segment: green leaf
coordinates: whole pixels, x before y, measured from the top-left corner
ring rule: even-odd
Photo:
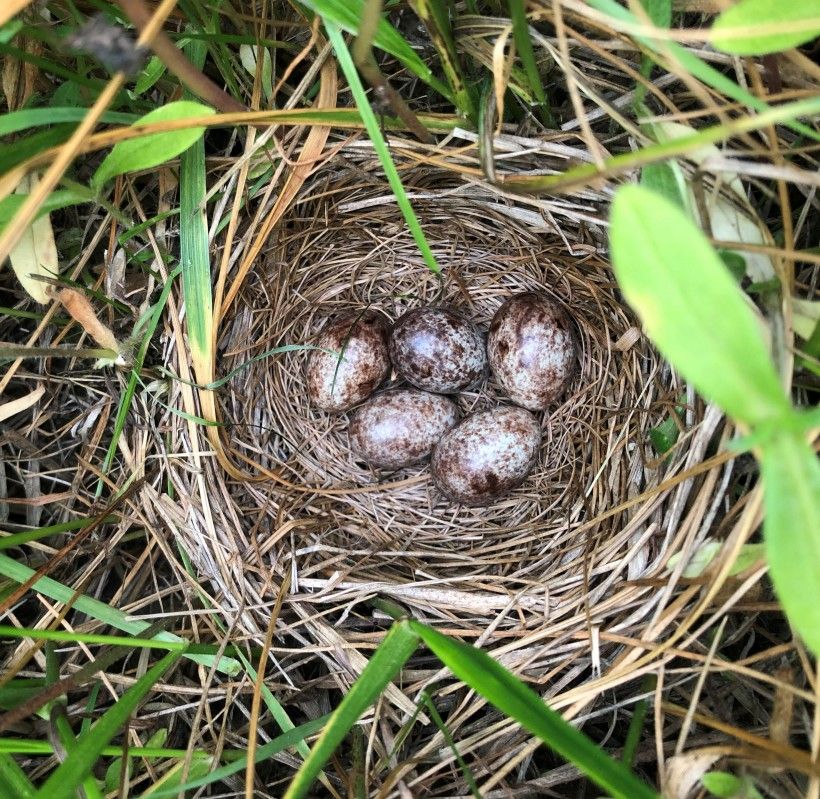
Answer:
[[[713,795],[722,799],[764,799],[759,791],[749,782],[748,778],[742,779],[730,773],[716,771],[704,774],[701,778],[701,783]]]
[[[133,92],[135,96],[138,96],[152,87],[162,76],[166,69],[164,62],[156,56],[152,56],[137,79]]]
[[[79,122],[87,116],[89,109],[82,107],[51,107],[43,108],[24,109],[0,115],[0,136],[4,136],[34,127],[46,126],[60,123]],[[132,124],[139,118],[135,115],[129,113],[107,112],[100,117],[100,122],[127,125]]]
[[[550,128],[558,127],[557,122],[554,117],[541,78],[532,45],[524,0],[508,0],[510,16],[516,49],[525,70],[529,87],[538,102],[538,109],[543,123]]]
[[[89,202],[92,198],[72,190],[61,189],[53,192],[47,197],[43,204],[38,210],[36,218],[40,218],[56,210],[71,206]],[[0,201],[0,232],[7,225],[28,198],[28,194],[11,194]]]
[[[659,799],[658,795],[621,763],[611,758],[597,745],[546,705],[538,695],[483,651],[462,643],[416,621],[409,621],[409,627],[459,679],[475,690],[508,717],[512,718],[583,772],[611,795],[623,799]]]
[[[76,794],[76,789],[91,772],[106,745],[118,733],[150,689],[181,656],[180,652],[171,652],[153,666],[125,692],[121,698],[85,733],[78,738],[70,758],[66,759],[49,777],[36,794],[34,799],[72,799]]]
[[[419,635],[410,628],[411,623],[405,620],[395,623],[374,653],[359,677],[331,715],[321,735],[312,748],[309,756],[296,774],[284,795],[284,799],[297,799],[306,795],[318,773],[363,713],[380,695],[418,646]]]
[[[812,40],[820,34],[820,9],[816,0],[741,0],[736,4],[720,14],[711,28],[711,40],[715,48],[738,55],[760,55],[778,52],[795,47]]]
[[[143,793],[141,799],[147,799],[147,797],[157,797],[165,795],[172,791],[179,791],[182,784],[183,776],[185,774],[185,782],[197,780],[208,775],[214,761],[212,757],[195,760],[186,766],[186,762],[180,762],[164,773],[165,774]]]
[[[653,191],[664,196],[681,208],[685,210],[687,206],[686,200],[687,192],[685,180],[681,167],[674,161],[668,161],[645,165],[641,171],[640,184]]]
[[[820,584],[820,462],[810,445],[796,433],[786,429],[778,431],[762,443],[761,470],[764,486],[764,535],[771,579],[778,597],[791,623],[815,655],[820,654],[820,605],[817,601],[817,588]]]
[[[149,169],[170,160],[188,148],[202,136],[205,127],[195,126],[188,128],[153,134],[125,140],[115,145],[98,169],[91,181],[92,187],[99,190],[105,182],[116,176],[127,172]],[[135,123],[134,127],[190,118],[195,118],[213,114],[215,109],[193,101],[182,100],[168,104],[146,114]]]
[[[741,292],[709,242],[684,212],[660,195],[638,186],[626,186],[617,191],[611,214],[610,244],[614,270],[624,296],[639,316],[649,337],[672,365],[704,395],[736,419],[751,425],[786,416],[792,412],[771,362],[758,322]]]
[[[673,417],[669,416],[659,425],[649,430],[649,437],[652,444],[655,449],[660,455],[664,455],[673,447],[677,440],[679,435],[679,429],[678,425]]]

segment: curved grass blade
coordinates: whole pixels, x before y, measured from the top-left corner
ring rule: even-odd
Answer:
[[[781,430],[762,444],[761,469],[764,485],[764,502],[765,506],[764,533],[770,576],[776,592],[790,621],[815,655],[820,654],[820,606],[817,601],[817,588],[820,584],[820,463],[814,451],[802,437],[788,430]]]
[[[706,397],[718,403],[724,411],[740,421],[753,425],[788,416],[792,412],[773,366],[759,326],[738,286],[708,241],[683,210],[659,194],[639,186],[626,186],[617,191],[611,214],[610,244],[615,274],[626,299],[639,315],[647,334],[670,363]]]
[[[321,769],[365,710],[378,698],[418,646],[419,637],[411,628],[407,620],[395,623],[374,653],[359,677],[331,715],[321,735],[312,748],[309,756],[296,774],[284,795],[283,799],[298,799],[305,796]]]
[[[9,799],[31,799],[35,796],[36,788],[28,779],[24,772],[10,754],[0,753],[0,795]]]
[[[112,738],[118,733],[144,697],[152,687],[181,656],[182,652],[173,652],[168,654],[155,664],[123,694],[119,700],[85,733],[78,738],[71,757],[63,762],[50,776],[35,795],[35,799],[72,799],[76,794],[77,787],[81,785],[85,777],[90,774],[102,751]]]
[[[648,786],[636,777],[621,763],[611,758],[592,741],[547,706],[537,694],[483,651],[462,643],[416,621],[408,621],[408,626],[459,679],[479,693],[504,714],[512,718],[583,772],[612,796],[622,799],[659,799],[658,795]]]

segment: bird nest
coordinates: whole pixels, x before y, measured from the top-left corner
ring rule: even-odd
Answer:
[[[426,266],[387,187],[362,169],[317,172],[270,242],[269,252],[246,281],[221,329],[218,362],[224,374],[236,372],[219,396],[234,461],[264,480],[225,481],[230,510],[220,509],[215,539],[192,530],[189,544],[202,571],[212,578],[251,635],[265,629],[274,576],[290,578],[289,598],[281,613],[303,642],[332,649],[322,655],[350,682],[363,663],[349,654],[379,624],[366,601],[380,594],[402,603],[414,616],[476,641],[491,632],[513,648],[540,640],[538,655],[526,665],[528,673],[540,674],[571,651],[600,665],[600,642],[590,649],[594,630],[636,632],[656,604],[656,593],[638,579],[659,572],[671,552],[683,545],[675,529],[695,484],[662,483],[692,461],[692,437],[704,436],[698,408],[686,402],[686,391],[641,334],[629,309],[623,304],[603,252],[602,195],[561,205],[561,220],[499,196],[485,186],[426,171],[412,187],[413,205],[442,272],[438,276]],[[426,464],[389,473],[372,471],[350,451],[347,433],[349,414],[331,415],[310,406],[305,385],[306,349],[327,319],[343,311],[377,308],[394,320],[407,310],[435,302],[459,307],[485,331],[494,312],[513,293],[533,290],[548,294],[572,317],[579,335],[579,367],[563,399],[540,416],[544,440],[537,466],[522,487],[488,507],[470,508],[453,504],[434,490]],[[662,463],[650,442],[650,430],[671,417],[691,431]],[[509,402],[491,379],[456,398],[463,414]]]

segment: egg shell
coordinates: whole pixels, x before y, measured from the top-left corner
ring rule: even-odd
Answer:
[[[507,406],[470,415],[443,437],[434,450],[431,465],[433,481],[441,492],[454,501],[467,505],[488,505],[525,481],[536,463],[541,441],[541,431],[537,419],[528,411],[519,407]]]
[[[457,406],[447,397],[414,389],[390,389],[371,398],[354,412],[349,429],[350,448],[373,467],[380,468],[397,469],[417,463],[428,457],[435,445],[445,433],[454,427],[460,418]]]
[[[383,314],[373,311],[346,313],[327,323],[314,343],[316,347],[331,351],[312,350],[309,356],[306,369],[306,381],[309,400],[314,406],[326,411],[337,413],[347,410],[367,398],[388,376],[390,369],[388,345],[389,331],[389,322]],[[342,360],[336,353],[342,352]]]
[[[454,393],[471,386],[484,376],[486,369],[486,348],[483,335],[472,323],[453,310],[444,308],[425,307],[408,311],[395,323],[390,340],[390,355],[395,369],[407,382],[420,389],[443,394]]]
[[[489,331],[487,348],[490,367],[499,385],[511,400],[522,407],[535,411],[543,410],[560,397],[574,374],[576,359],[576,346],[573,326],[566,313],[548,297],[537,293],[521,293],[506,300],[493,317]]]

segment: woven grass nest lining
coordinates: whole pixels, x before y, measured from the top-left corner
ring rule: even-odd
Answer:
[[[232,489],[236,520],[247,519],[248,530],[235,539],[239,565],[261,558],[259,571],[245,568],[230,581],[212,574],[218,584],[247,583],[249,598],[265,596],[264,563],[292,573],[291,591],[320,605],[343,606],[381,592],[402,600],[424,619],[444,619],[466,629],[483,629],[491,618],[499,631],[565,620],[568,632],[586,627],[591,609],[595,623],[644,617],[650,609],[636,598],[647,593],[626,582],[656,568],[670,551],[670,516],[682,513],[693,481],[656,495],[651,502],[604,516],[627,500],[653,488],[684,465],[685,446],[660,470],[647,431],[666,417],[685,391],[635,327],[635,320],[619,299],[610,269],[590,245],[584,258],[567,254],[566,238],[532,231],[514,212],[528,209],[508,201],[492,205],[479,187],[475,202],[463,186],[431,170],[412,187],[414,207],[442,269],[441,280],[426,267],[385,184],[358,171],[342,177],[317,174],[304,188],[259,271],[245,282],[219,342],[224,373],[275,346],[309,343],[327,318],[352,308],[378,307],[394,320],[407,309],[438,301],[460,308],[486,330],[493,313],[507,296],[521,290],[542,290],[562,305],[576,322],[581,346],[577,374],[563,402],[543,415],[544,442],[539,463],[524,485],[508,497],[486,508],[465,508],[446,501],[431,486],[428,466],[375,474],[351,455],[347,438],[348,415],[331,416],[309,406],[304,383],[305,351],[258,360],[239,373],[222,396],[224,418],[232,424],[231,447],[300,489],[277,485],[265,491],[243,485]],[[509,402],[491,380],[457,399],[463,413]],[[573,241],[590,241],[590,230],[582,220],[571,232]],[[686,424],[698,431],[699,413],[690,407]],[[260,534],[259,514],[269,518],[270,535]],[[251,525],[258,541],[252,554],[246,548]],[[715,424],[701,434],[707,442]]]

